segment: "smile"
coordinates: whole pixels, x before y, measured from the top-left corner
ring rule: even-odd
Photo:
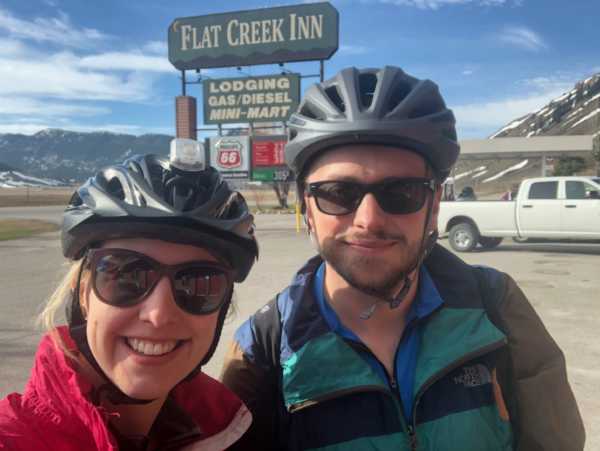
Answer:
[[[152,341],[129,337],[126,338],[126,342],[130,348],[139,353],[145,355],[154,356],[158,356],[166,354],[174,350],[177,346],[184,341],[180,340]]]

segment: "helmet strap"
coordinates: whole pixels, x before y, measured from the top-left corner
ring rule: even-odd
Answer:
[[[406,297],[412,285],[413,279],[409,276],[420,267],[422,263],[432,250],[438,238],[438,233],[437,229],[427,232],[431,221],[433,210],[433,202],[435,191],[429,198],[427,204],[427,210],[423,233],[421,239],[421,244],[418,255],[409,269],[402,274],[404,281],[402,287],[398,293],[390,299],[382,297],[376,300],[359,315],[360,319],[367,320],[373,315],[378,305],[382,302],[387,302],[391,310],[399,307]],[[367,294],[373,296],[372,292]]]
[[[92,352],[87,339],[87,321],[81,309],[79,293],[82,274],[86,261],[86,257],[84,257],[79,270],[75,289],[72,293],[71,302],[67,306],[67,310],[66,314],[69,326],[69,334],[76,344],[79,351],[96,372],[107,382],[99,387],[95,388],[91,396],[93,402],[98,405],[103,394],[113,404],[148,404],[154,400],[147,400],[137,399],[130,397],[121,391],[108,377],[104,372],[97,361]]]

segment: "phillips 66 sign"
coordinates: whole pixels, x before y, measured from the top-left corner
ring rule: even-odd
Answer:
[[[214,137],[210,138],[210,156],[211,166],[215,167],[222,175],[225,178],[245,179],[249,178],[250,166],[249,136],[223,136],[221,137]]]

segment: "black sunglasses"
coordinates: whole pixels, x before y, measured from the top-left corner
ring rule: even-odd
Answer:
[[[233,283],[231,270],[215,262],[205,261],[194,261],[173,265],[165,265],[141,253],[124,249],[103,248],[89,250],[87,256],[91,274],[92,287],[97,297],[106,304],[118,307],[129,307],[140,303],[147,298],[160,280],[165,276],[169,278],[176,304],[185,312],[196,315],[204,315],[212,313],[219,309],[230,295]]]
[[[365,184],[349,181],[321,181],[308,184],[307,194],[314,197],[318,208],[323,213],[337,216],[350,214],[356,210],[367,193],[373,193],[381,209],[388,214],[400,215],[414,213],[420,210],[426,202],[428,192],[434,193],[436,183],[434,179],[420,178],[394,178],[371,184]]]

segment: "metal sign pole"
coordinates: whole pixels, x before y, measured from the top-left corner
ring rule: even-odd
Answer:
[[[324,60],[320,60],[320,82],[323,82],[324,80]]]
[[[182,89],[182,96],[186,96],[186,74],[185,70],[181,70]]]

